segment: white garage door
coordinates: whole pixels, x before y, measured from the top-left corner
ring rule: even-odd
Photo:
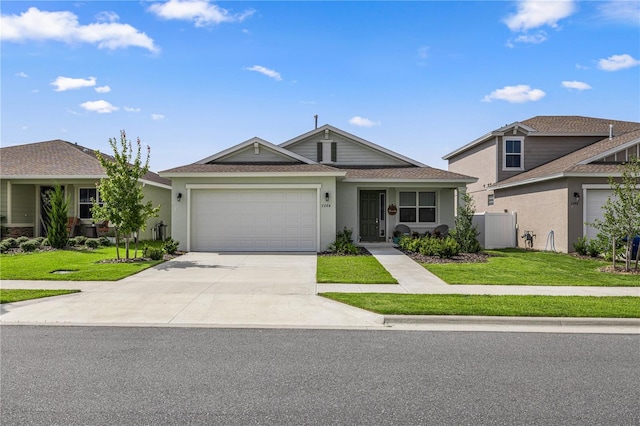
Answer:
[[[606,202],[609,197],[613,195],[613,191],[609,189],[588,189],[587,191],[585,204],[586,212],[585,222],[589,223],[593,223],[596,218],[602,220],[604,216],[602,207]],[[595,239],[598,233],[597,229],[591,226],[586,226],[586,235],[588,239]]]
[[[191,191],[191,201],[190,242],[192,251],[317,251],[317,193],[314,189],[199,189]]]

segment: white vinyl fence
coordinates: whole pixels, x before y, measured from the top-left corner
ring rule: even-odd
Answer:
[[[496,213],[484,212],[474,214],[473,220],[473,224],[476,225],[479,232],[478,239],[481,246],[485,249],[510,248],[517,246],[516,213]]]

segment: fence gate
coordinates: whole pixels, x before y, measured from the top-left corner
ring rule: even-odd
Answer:
[[[479,232],[478,239],[481,246],[485,249],[512,248],[517,246],[516,213],[498,213],[484,212],[474,214],[473,220],[473,224],[476,225]]]

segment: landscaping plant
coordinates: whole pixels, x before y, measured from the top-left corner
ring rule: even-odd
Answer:
[[[68,221],[68,216],[69,198],[65,197],[63,189],[57,184],[53,189],[47,192],[49,200],[44,207],[48,217],[47,230],[47,236],[50,246],[57,249],[63,248],[67,245],[68,237],[67,225]]]
[[[450,236],[458,243],[460,251],[466,253],[475,253],[479,252],[481,248],[478,240],[477,239],[479,232],[472,222],[475,211],[475,206],[474,201],[470,194],[464,192],[460,201],[458,204],[458,212],[455,221],[455,228],[450,232]]]
[[[125,258],[129,260],[129,247],[132,234],[145,229],[147,220],[158,215],[159,207],[153,207],[151,201],[143,202],[144,196],[140,180],[149,171],[150,149],[147,145],[147,155],[144,163],[142,159],[140,138],[137,139],[137,148],[134,155],[133,144],[126,139],[126,133],[122,129],[119,146],[115,138],[110,138],[109,143],[113,151],[113,157],[107,157],[97,151],[96,155],[107,176],[107,179],[101,179],[98,185],[102,205],[93,200],[92,213],[94,219],[102,221],[107,220],[115,228],[116,240],[116,248],[119,247],[120,236],[124,237],[125,245]],[[116,257],[120,259],[119,249],[116,249]]]
[[[337,231],[335,240],[329,247],[329,251],[338,254],[349,255],[353,255],[358,254],[358,250],[357,246],[353,243],[352,236],[353,230],[349,229],[345,227],[342,231]]]

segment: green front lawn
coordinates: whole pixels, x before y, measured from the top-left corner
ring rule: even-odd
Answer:
[[[386,294],[366,293],[321,293],[322,296],[353,306],[386,315],[400,314],[409,315],[458,315],[481,316],[519,316],[542,317],[586,317],[609,318],[640,318],[640,305],[638,297],[546,296],[477,295]]]
[[[487,250],[490,255],[487,263],[467,263],[423,264],[424,267],[449,284],[521,285],[570,286],[640,286],[640,275],[625,275],[600,272],[598,269],[611,263],[597,260],[583,259],[560,253],[529,251],[515,249]]]
[[[29,290],[17,289],[2,289],[0,292],[0,304],[16,302],[40,298],[62,295],[80,292],[80,290],[53,290],[33,289]]]
[[[92,281],[116,281],[160,263],[162,261],[139,261],[128,263],[97,263],[103,260],[116,258],[116,247],[103,247],[93,250],[58,250],[54,251],[14,254],[0,254],[0,280],[47,280]],[[138,257],[142,256],[141,244],[138,253]],[[124,257],[124,251],[121,247],[120,251],[121,257]],[[61,270],[65,273],[54,273]],[[132,249],[129,254],[133,256]]]
[[[317,261],[317,283],[342,283],[365,284],[397,284],[397,280],[390,275],[388,271],[372,256],[318,256]]]

